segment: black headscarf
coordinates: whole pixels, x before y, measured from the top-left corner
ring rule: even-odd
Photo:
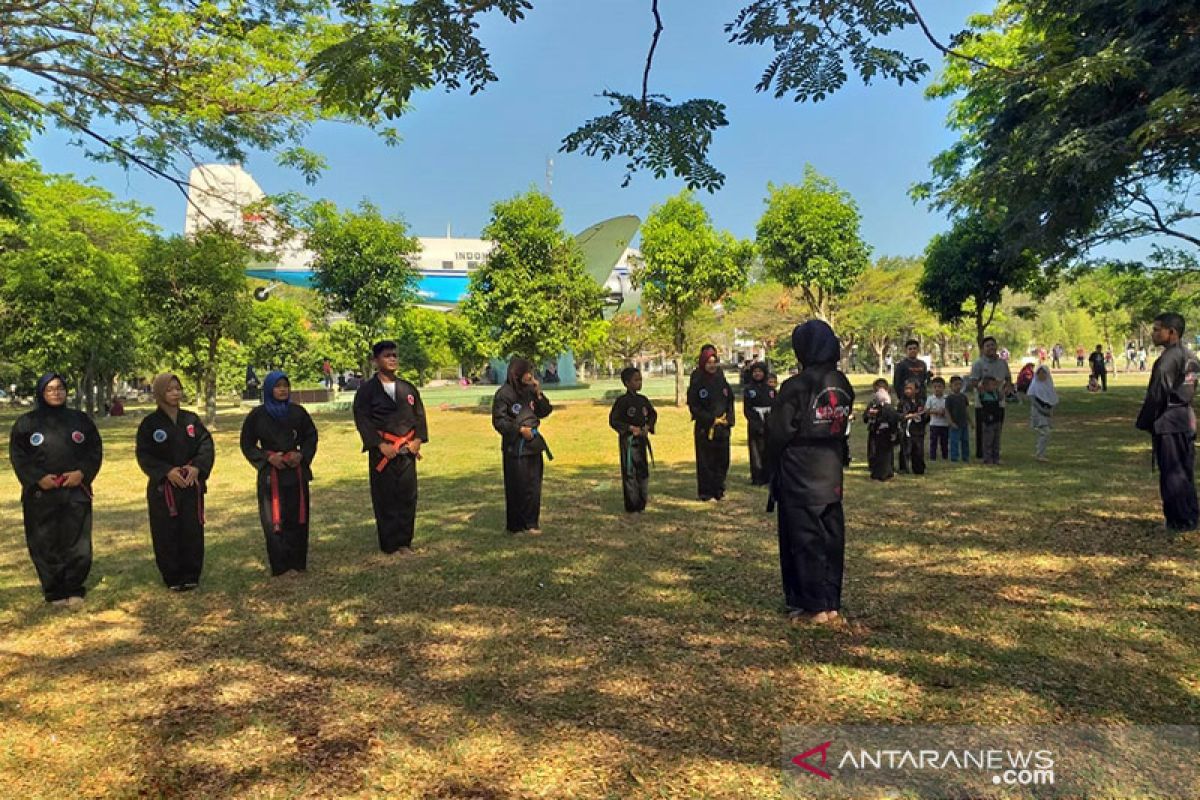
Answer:
[[[533,363],[527,359],[520,357],[515,357],[509,362],[506,383],[519,392],[524,389],[524,385],[522,381],[525,375],[533,371]]]
[[[836,365],[840,355],[840,342],[830,326],[822,320],[810,320],[796,327],[792,334],[792,345],[799,364],[805,368],[822,365]]]
[[[66,407],[65,404],[61,406],[50,406],[46,401],[44,395],[45,390],[49,383],[58,378],[66,387],[66,381],[58,372],[48,372],[39,379],[36,386],[36,402],[38,410],[49,411],[58,411]]]

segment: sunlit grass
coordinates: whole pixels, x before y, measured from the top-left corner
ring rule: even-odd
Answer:
[[[236,448],[241,411],[229,410],[219,420],[204,582],[199,592],[179,596],[163,590],[151,556],[142,478],[131,457],[136,418],[101,421],[108,459],[96,487],[94,585],[84,610],[70,614],[43,606],[24,546],[15,478],[0,481],[0,796],[22,798],[90,796],[496,798],[770,797],[777,794],[780,726],[824,721],[927,723],[1188,722],[1200,713],[1200,579],[1195,536],[1172,540],[1162,533],[1147,439],[1131,427],[1142,389],[1129,380],[1105,396],[1089,395],[1069,375],[1048,466],[1034,463],[1025,407],[1010,410],[1001,468],[933,463],[926,477],[869,482],[860,430],[846,484],[848,541],[845,629],[791,629],[782,620],[774,524],[760,490],[749,487],[744,425],[736,429],[729,497],[719,506],[697,504],[687,412],[662,406],[650,508],[635,518],[622,513],[615,436],[607,427],[607,403],[562,402],[544,429],[557,457],[547,468],[542,538],[514,540],[504,534],[498,444],[485,409],[432,396],[414,559],[394,560],[378,555],[359,442],[346,412],[320,413],[310,572],[300,579],[267,576],[250,469]],[[611,382],[587,390],[596,398],[615,388]]]

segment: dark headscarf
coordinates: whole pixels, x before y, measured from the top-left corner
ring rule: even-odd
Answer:
[[[707,362],[711,357],[716,355],[717,351],[714,345],[710,344],[706,344],[701,349],[698,361],[698,368],[703,372]]]
[[[280,421],[286,420],[290,406],[290,399],[283,401],[276,400],[273,395],[273,390],[280,379],[291,383],[285,372],[278,370],[269,372],[263,383],[263,403],[268,414],[273,418]]]
[[[533,363],[527,359],[520,357],[515,357],[509,362],[506,381],[508,385],[520,392],[524,387],[522,380],[525,375],[533,371]]]
[[[56,378],[63,382],[64,388],[66,385],[66,381],[59,373],[51,371],[44,374],[38,381],[36,387],[36,405],[39,410],[59,411],[66,405],[55,407],[51,406],[45,401],[44,393],[47,386]]]
[[[761,370],[764,376],[760,382],[765,384],[770,376],[767,366],[764,361],[755,361],[744,371],[748,382],[756,382],[752,374],[757,370]]]
[[[836,365],[840,355],[840,342],[830,326],[822,320],[810,320],[796,327],[792,334],[792,345],[799,364],[805,368],[821,365]]]

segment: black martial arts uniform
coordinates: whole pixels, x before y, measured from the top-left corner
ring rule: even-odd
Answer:
[[[898,409],[900,436],[899,472],[904,473],[911,472],[917,476],[925,473],[925,460],[924,449],[926,420],[923,400],[903,397],[899,400]],[[904,419],[911,414],[921,414],[916,419]]]
[[[1096,377],[1100,382],[1102,387],[1102,391],[1107,391],[1107,369],[1104,354],[1093,351],[1088,358],[1092,376]]]
[[[398,376],[394,382],[395,398],[389,394],[378,373],[358,387],[353,405],[354,420],[362,441],[362,451],[368,453],[370,489],[381,552],[391,554],[403,547],[410,547],[413,540],[418,493],[417,458],[405,450],[392,459],[386,460],[378,447],[386,440],[395,443],[416,437],[423,443],[428,441],[428,431],[423,403],[416,387]]]
[[[1162,506],[1167,528],[1176,531],[1194,530],[1200,522],[1200,508],[1197,501],[1194,470],[1195,456],[1196,418],[1192,406],[1200,364],[1195,356],[1183,345],[1179,343],[1166,347],[1153,366],[1145,399],[1136,421],[1136,428],[1151,433],[1154,456],[1159,473]]]
[[[288,402],[286,419],[275,419],[263,405],[253,409],[243,422],[240,444],[243,454],[258,472],[257,491],[261,523],[263,528],[271,574],[278,575],[294,570],[306,571],[309,534],[311,464],[317,450],[318,434],[310,415],[302,406]],[[298,451],[301,461],[296,467],[275,468],[268,459],[272,453],[285,454]]]
[[[175,422],[160,407],[142,420],[136,436],[136,455],[139,466],[148,477],[147,497],[150,528],[156,563],[166,586],[176,589],[193,588],[199,583],[204,561],[204,495],[215,457],[212,437],[197,415],[179,408]],[[170,483],[166,475],[174,468],[187,465],[199,469],[198,481],[189,488],[179,488]]]
[[[980,432],[980,456],[985,464],[999,464],[1002,431],[1005,415],[1004,400],[999,392],[978,392],[979,407],[976,413],[976,417]]]
[[[92,565],[92,483],[100,469],[102,460],[101,439],[93,423],[85,414],[65,406],[55,407],[45,404],[39,391],[37,408],[19,417],[12,427],[9,450],[11,463],[22,487],[21,496],[27,547],[36,570],[47,602],[86,596],[84,584]],[[79,487],[43,490],[37,484],[46,475],[59,476],[75,470],[83,472],[83,481]]]
[[[847,378],[836,366],[840,351],[839,341],[827,324],[816,319],[797,327],[792,335],[793,347],[803,371],[784,382],[768,423],[768,462],[772,476],[772,493],[777,506],[780,560],[785,601],[789,609],[815,613],[840,609],[844,559],[845,527],[842,503],[844,433],[851,420],[854,392]]]
[[[899,414],[888,404],[883,404],[873,400],[864,412],[863,421],[867,427],[867,454],[870,477],[876,480],[885,481],[894,477],[894,447],[899,435]]]
[[[645,509],[648,497],[649,461],[651,448],[649,435],[654,432],[658,414],[647,397],[632,391],[628,391],[615,401],[610,412],[609,424],[618,434],[624,504],[626,512],[639,512]],[[630,427],[638,427],[643,432],[636,436],[631,433]]]
[[[721,371],[711,375],[701,368],[692,373],[687,395],[687,401],[694,424],[694,443],[697,466],[698,495],[700,500],[720,499],[725,495],[726,480],[730,462],[730,445],[731,431],[736,419],[733,393]],[[715,425],[717,419],[724,419],[728,424]]]
[[[766,422],[776,397],[776,391],[768,385],[766,381],[758,381],[748,380],[743,391],[743,410],[747,423],[747,430],[751,481],[752,485],[760,486],[768,484],[768,477],[765,462],[765,448]]]
[[[542,480],[543,476],[543,453],[550,454],[549,449],[539,430],[540,421],[552,412],[551,403],[545,395],[538,397],[535,391],[525,386],[517,388],[507,382],[495,393],[492,409],[493,428],[501,435],[502,460],[506,505],[506,529],[512,533],[539,529]],[[521,427],[533,428],[534,435],[529,441],[520,435]]]

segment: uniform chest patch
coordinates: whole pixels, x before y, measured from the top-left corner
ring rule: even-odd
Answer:
[[[511,411],[514,415],[519,414],[522,409],[522,404],[516,403],[511,406]]]
[[[748,389],[746,392],[747,396],[752,399],[757,396],[756,390],[752,389]]]
[[[698,394],[701,399],[707,399],[709,395],[708,389],[700,389]]]
[[[80,431],[77,430],[72,432],[71,437],[72,441],[77,444],[82,444],[85,439],[85,435]]]
[[[189,437],[194,438],[196,437],[195,424],[189,424],[186,428],[186,432]]]
[[[34,432],[29,439],[30,444],[35,447],[41,446],[44,442],[45,438],[41,432]]]
[[[632,417],[636,416],[636,409],[632,407],[630,407],[627,411],[627,416]]]
[[[168,437],[167,432],[163,429],[155,429],[152,435],[153,440],[157,443],[162,443],[166,441]]]
[[[415,396],[411,394],[407,395],[407,401],[410,406],[414,406],[415,404]]]

